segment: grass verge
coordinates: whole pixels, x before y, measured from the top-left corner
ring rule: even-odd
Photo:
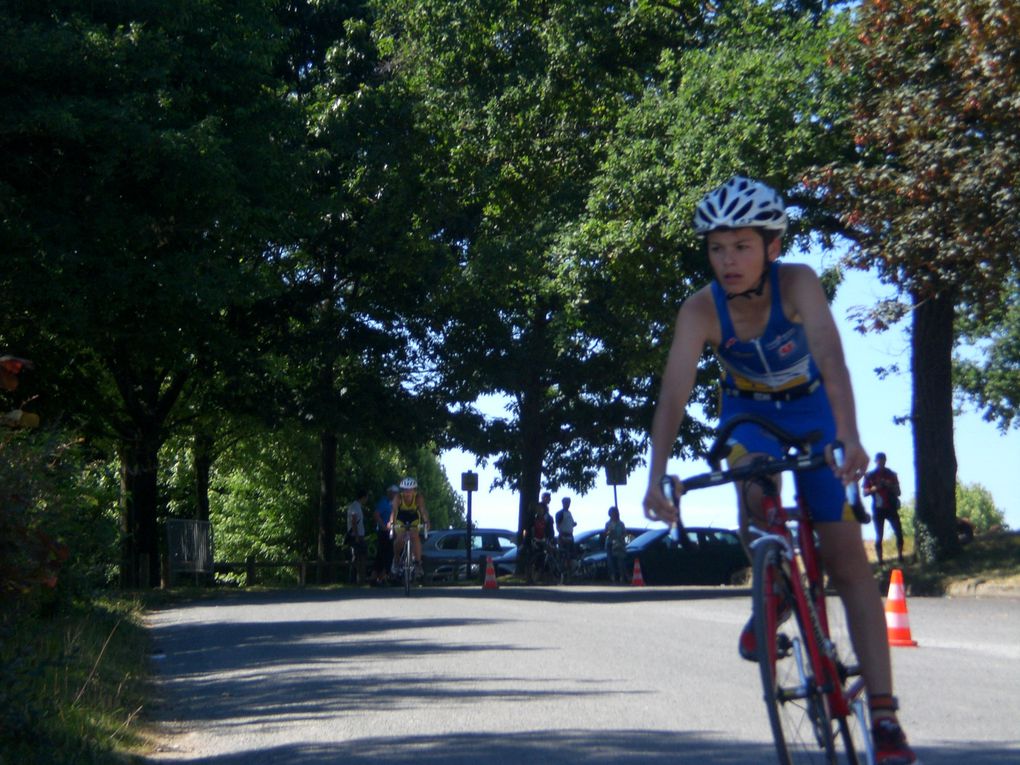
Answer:
[[[126,598],[111,598],[88,604],[76,604],[49,615],[6,614],[0,624],[0,763],[76,764],[97,765],[131,762],[146,743],[141,715],[147,699],[147,640],[142,624],[142,608],[138,601]]]
[[[959,556],[932,566],[917,562],[913,553],[913,539],[905,540],[905,562],[899,563],[896,559],[895,549],[888,540],[884,546],[884,564],[875,568],[884,589],[888,587],[890,571],[897,568],[903,571],[907,593],[916,596],[939,596],[951,594],[995,593],[1005,591],[1020,592],[1020,532],[991,532],[977,537],[965,547]]]

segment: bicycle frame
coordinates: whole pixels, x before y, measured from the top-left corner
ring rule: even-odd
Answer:
[[[847,666],[840,661],[831,633],[826,603],[823,568],[810,513],[799,498],[795,507],[784,507],[772,475],[817,469],[827,464],[824,455],[812,453],[811,444],[821,438],[817,432],[800,437],[789,435],[775,424],[752,415],[742,415],[729,420],[719,432],[707,458],[713,471],[683,480],[683,492],[734,482],[752,482],[762,489],[761,513],[750,519],[756,538],[751,545],[754,561],[755,612],[762,611],[763,622],[755,626],[759,641],[769,642],[767,647],[759,643],[760,660],[769,714],[781,762],[792,762],[784,736],[778,729],[786,726],[777,710],[792,701],[791,710],[801,709],[816,726],[824,722],[828,728],[815,728],[816,744],[825,751],[825,762],[834,762],[836,731],[830,726],[838,724],[838,734],[851,762],[873,762],[870,736],[863,736],[863,742],[854,741],[854,721],[867,730],[863,699],[865,685],[858,666]],[[785,458],[751,462],[725,471],[720,466],[728,452],[727,439],[738,425],[750,422],[772,433],[784,447]],[[784,607],[796,612],[797,627],[777,641]],[[796,671],[780,682],[775,674],[779,662],[792,658],[792,663],[784,665]],[[663,492],[679,507],[672,478],[662,477]],[[857,514],[859,499],[849,487],[847,499]],[[679,512],[674,532],[685,538]],[[778,564],[780,580],[773,580],[768,569]],[[811,706],[824,698],[824,709]],[[772,581],[783,585],[773,589]]]

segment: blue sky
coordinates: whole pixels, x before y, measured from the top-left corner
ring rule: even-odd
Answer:
[[[912,436],[908,425],[895,425],[894,418],[910,413],[909,336],[904,327],[867,335],[857,334],[847,313],[856,307],[868,306],[894,293],[871,273],[849,272],[832,306],[853,380],[861,438],[870,455],[883,450],[888,456],[888,466],[899,473],[904,501],[913,498],[915,482]],[[998,508],[1004,511],[1007,524],[1014,529],[1020,528],[1020,493],[1012,482],[1020,467],[1020,431],[1014,428],[1004,435],[970,406],[955,419],[955,444],[959,480],[966,484],[980,484],[990,491]],[[516,529],[518,498],[506,490],[488,491],[497,473],[490,467],[480,467],[472,455],[457,451],[444,452],[441,459],[453,486],[459,489],[461,472],[473,470],[479,474],[479,490],[472,499],[474,520],[482,526]],[[733,527],[736,522],[733,488],[721,487],[687,495],[682,510],[687,524]],[[572,496],[572,509],[581,529],[601,527],[614,500],[613,488],[605,485],[604,475],[598,486],[582,497],[565,490],[554,496],[553,511],[559,507],[560,496]],[[640,507],[648,475],[642,469],[630,475],[627,485],[616,489],[622,519],[629,525],[648,526]],[[682,476],[705,471],[705,463],[671,461],[669,470]],[[899,364],[900,372],[880,379],[873,369]],[[818,270],[820,261],[817,255],[805,257],[787,256],[784,260],[807,262]],[[502,413],[496,401],[488,413],[499,417]],[[874,537],[870,525],[864,535]]]

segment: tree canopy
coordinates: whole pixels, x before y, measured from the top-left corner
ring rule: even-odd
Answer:
[[[856,90],[845,119],[852,124],[856,154],[852,159],[831,163],[810,174],[807,184],[839,215],[854,241],[847,262],[852,266],[877,269],[883,279],[895,285],[905,299],[900,310],[912,316],[913,426],[922,556],[930,559],[953,554],[959,548],[955,533],[952,352],[956,319],[970,317],[971,328],[988,327],[986,317],[999,313],[1020,264],[1020,231],[1012,221],[1020,172],[1020,141],[1015,118],[1020,72],[1014,43],[1020,23],[1020,4],[969,0],[889,3],[873,0],[860,4],[856,38],[835,49],[833,61]]]

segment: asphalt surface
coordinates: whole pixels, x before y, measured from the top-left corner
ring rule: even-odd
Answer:
[[[486,763],[765,763],[774,759],[755,666],[736,658],[735,639],[750,610],[745,588],[502,588],[496,591],[473,588],[423,588],[408,598],[398,589],[245,593],[173,607],[149,616],[161,699],[150,713],[166,732],[161,748],[149,758],[152,763],[258,764],[413,763],[452,765]],[[1020,598],[910,598],[909,619],[918,648],[893,650],[903,720],[926,765],[1000,765],[1020,762]]]

